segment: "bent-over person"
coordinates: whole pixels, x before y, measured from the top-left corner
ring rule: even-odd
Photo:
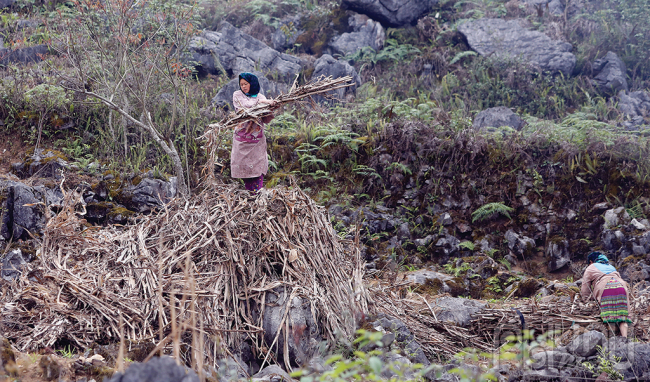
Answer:
[[[581,295],[584,302],[593,297],[599,302],[602,319],[604,323],[611,324],[617,323],[622,337],[627,337],[628,323],[632,322],[629,317],[628,306],[629,308],[628,288],[627,284],[616,270],[614,266],[610,265],[606,256],[600,252],[592,252],[588,257],[588,266],[585,270],[582,278]]]

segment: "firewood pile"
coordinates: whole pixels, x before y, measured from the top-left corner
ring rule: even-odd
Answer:
[[[414,335],[431,361],[448,359],[464,349],[469,348],[485,352],[496,352],[506,341],[509,336],[522,336],[523,330],[532,331],[533,336],[546,334],[551,338],[560,335],[575,324],[585,327],[602,325],[599,308],[596,302],[582,303],[578,293],[544,302],[534,299],[487,303],[485,308],[474,314],[471,323],[466,327],[461,327],[449,322],[438,320],[437,316],[442,310],[436,306],[436,300],[449,294],[432,296],[410,292],[407,284],[396,287],[385,286],[369,288],[371,309],[379,313],[383,313],[400,318]],[[631,317],[630,334],[643,341],[650,341],[650,287],[643,282],[631,288]],[[525,323],[522,329],[522,316]]]
[[[279,286],[310,303],[323,337],[333,342],[337,335],[352,336],[356,328],[355,313],[367,311],[367,294],[362,284],[363,266],[357,245],[340,239],[332,228],[325,211],[297,187],[266,189],[254,197],[236,185],[215,183],[207,186],[204,191],[188,200],[179,197],[157,214],[142,217],[136,224],[124,227],[91,227],[83,219],[84,212],[79,193],[66,192],[65,209],[49,220],[44,232],[38,258],[17,282],[3,282],[0,298],[2,332],[22,351],[30,351],[67,341],[81,348],[91,347],[95,343],[114,343],[123,340],[152,342],[160,348],[182,347],[202,350],[201,359],[213,364],[219,354],[246,338],[251,339],[258,353],[276,361],[262,334],[262,315],[266,293]],[[286,312],[280,326],[286,332],[288,325]]]

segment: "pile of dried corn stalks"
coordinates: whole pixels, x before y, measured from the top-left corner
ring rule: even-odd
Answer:
[[[432,296],[422,295],[407,290],[405,285],[394,287],[387,286],[370,288],[371,306],[377,312],[399,317],[412,332],[431,361],[449,358],[465,348],[470,348],[493,353],[503,344],[508,336],[522,334],[521,319],[515,308],[523,315],[526,330],[532,330],[535,336],[551,332],[557,335],[569,329],[574,323],[584,327],[591,324],[602,325],[599,307],[593,302],[586,304],[581,303],[577,294],[570,298],[560,298],[544,303],[533,299],[508,302],[491,303],[473,316],[473,320],[467,328],[460,327],[448,322],[439,321],[436,316],[441,310],[436,305],[436,299],[447,295]],[[631,333],[641,340],[646,341],[650,340],[650,289],[641,292],[634,286],[631,297],[632,315]]]
[[[348,76],[336,78],[320,76],[322,77],[297,88],[295,82],[288,94],[281,94],[273,100],[277,101],[273,106],[266,104],[260,104],[249,109],[243,109],[236,112],[232,112],[220,122],[208,125],[206,131],[200,138],[205,140],[204,148],[209,158],[206,164],[207,174],[212,174],[214,170],[214,166],[217,162],[217,152],[226,138],[225,135],[229,135],[239,124],[249,121],[260,121],[262,117],[273,114],[274,110],[287,104],[307,99],[317,95],[327,96],[329,92],[339,89],[355,85],[352,77]]]
[[[357,246],[339,239],[323,209],[298,188],[265,189],[254,198],[237,186],[213,183],[205,191],[189,200],[175,199],[158,214],[144,217],[137,224],[120,229],[89,227],[79,217],[79,194],[67,193],[65,209],[47,223],[38,260],[31,264],[34,270],[14,283],[5,283],[0,298],[3,332],[20,350],[31,350],[52,345],[64,338],[81,347],[87,347],[97,341],[119,341],[122,321],[125,338],[132,341],[173,342],[181,336],[173,326],[183,325],[195,334],[202,329],[201,344],[208,362],[213,362],[221,344],[234,345],[248,335],[264,357],[270,346],[263,341],[261,314],[254,309],[264,308],[265,293],[279,286],[286,286],[287,290],[310,301],[323,335],[330,340],[337,334],[352,335],[355,329],[355,313],[367,312],[366,293],[362,286],[363,266]]]

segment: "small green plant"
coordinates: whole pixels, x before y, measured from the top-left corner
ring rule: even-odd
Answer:
[[[462,248],[472,251],[474,251],[475,248],[475,244],[473,242],[469,241],[464,241],[460,243],[459,242],[459,247]]]
[[[597,363],[593,364],[589,362],[583,362],[582,365],[592,373],[595,378],[604,372],[607,374],[610,379],[615,380],[623,380],[624,378],[622,374],[616,370],[615,371],[614,365],[619,362],[622,358],[615,356],[610,357],[609,352],[605,351],[599,344],[597,347],[598,350]],[[614,361],[611,361],[613,357]]]
[[[467,271],[471,269],[471,267],[469,263],[463,262],[460,267],[455,267],[454,263],[449,262],[444,265],[444,267],[445,271],[450,274],[454,275],[456,277],[467,272]]]
[[[486,249],[485,254],[489,256],[487,257],[493,258],[494,256],[498,251],[497,249],[491,248],[487,250]]]
[[[486,289],[493,292],[494,293],[500,293],[504,290],[501,287],[499,278],[496,276],[494,276],[488,279],[488,285]]]
[[[62,349],[57,350],[57,352],[61,354],[62,357],[70,359],[71,358],[75,355],[75,349],[69,345],[68,345]]]
[[[496,215],[501,215],[505,216],[511,220],[510,212],[514,212],[514,208],[509,207],[501,202],[494,202],[492,203],[488,203],[480,207],[472,213],[472,222],[483,221],[491,218]]]
[[[508,270],[509,271],[511,271],[511,265],[509,261],[507,259],[503,258],[499,260],[499,264],[500,263],[505,266]]]

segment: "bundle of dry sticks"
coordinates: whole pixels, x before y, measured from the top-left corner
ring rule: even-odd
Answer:
[[[449,358],[467,347],[487,352],[494,352],[511,336],[522,336],[522,316],[524,321],[525,330],[533,331],[534,336],[546,334],[553,337],[566,331],[575,324],[584,327],[591,325],[602,325],[599,308],[595,303],[583,304],[577,295],[564,297],[558,296],[547,303],[533,299],[521,301],[491,303],[476,313],[468,327],[461,327],[449,322],[438,320],[437,315],[442,311],[436,304],[437,298],[449,295],[429,296],[407,291],[408,285],[396,288],[388,286],[369,288],[374,313],[382,313],[399,317],[414,335],[428,357],[432,360]],[[631,333],[637,338],[644,341],[650,340],[650,302],[647,297],[648,293],[637,293],[636,286],[631,290],[634,296],[631,300],[632,316]]]
[[[230,132],[240,124],[249,121],[260,121],[262,117],[270,115],[277,109],[287,104],[300,101],[305,100],[317,95],[324,96],[331,96],[331,92],[335,90],[355,85],[352,77],[348,76],[336,78],[320,76],[321,77],[302,86],[297,87],[295,81],[288,94],[281,94],[273,100],[276,102],[272,105],[266,104],[260,104],[249,109],[242,109],[236,112],[232,112],[221,121],[213,124],[208,125],[206,131],[200,138],[205,140],[204,148],[209,156],[206,165],[209,174],[213,173],[215,163],[217,163],[217,151],[221,145],[224,139],[224,134]]]

